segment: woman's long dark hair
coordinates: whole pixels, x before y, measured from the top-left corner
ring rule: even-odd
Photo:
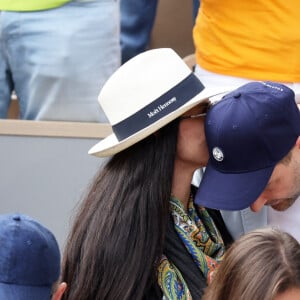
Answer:
[[[68,283],[68,287],[62,299],[82,300],[127,299],[141,299],[156,279],[156,264],[162,253],[167,221],[177,143],[178,121],[177,119],[156,133],[127,149],[113,156],[96,177],[86,197],[80,207],[71,230],[65,250],[63,259],[62,280]]]

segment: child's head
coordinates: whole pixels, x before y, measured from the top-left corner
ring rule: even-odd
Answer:
[[[266,228],[253,231],[246,234],[236,241],[235,241],[226,254],[225,257],[215,275],[211,284],[207,289],[203,300],[222,300],[226,299],[235,300],[281,300],[283,295],[285,300],[291,300],[294,293],[300,300],[300,244],[289,234],[276,229]],[[285,298],[287,294],[290,298]]]

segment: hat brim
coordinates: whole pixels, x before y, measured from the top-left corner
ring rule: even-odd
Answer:
[[[230,89],[222,87],[220,88],[206,88],[198,94],[185,104],[171,113],[148,126],[127,138],[121,141],[118,140],[114,133],[110,135],[93,146],[87,153],[99,157],[104,157],[113,155],[131,146],[145,138],[180,116],[184,113],[192,108],[198,104],[207,100],[211,97],[221,94],[224,94],[230,92]]]
[[[4,283],[0,283],[0,299],[11,300],[21,299],[24,300],[49,300],[51,296],[51,287],[47,286],[31,286],[19,285]]]
[[[241,173],[238,174],[234,173],[223,173],[216,170],[208,163],[203,176],[199,187],[195,197],[195,203],[204,207],[222,210],[241,210],[250,206],[259,196],[262,193],[270,178],[274,169],[275,165],[270,167],[251,172]]]

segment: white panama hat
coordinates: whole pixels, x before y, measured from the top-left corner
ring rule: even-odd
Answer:
[[[113,133],[93,146],[88,153],[99,157],[111,156],[127,148],[145,138],[172,121],[193,107],[211,97],[229,91],[228,89],[219,87],[211,88],[205,88],[200,81],[175,51],[169,48],[160,48],[146,51],[136,56],[121,66],[107,81],[103,87],[99,95],[98,100],[112,127]]]

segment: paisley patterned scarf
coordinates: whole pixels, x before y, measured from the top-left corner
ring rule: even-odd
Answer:
[[[175,230],[180,237],[190,255],[192,256],[195,263],[206,279],[208,284],[210,282],[214,271],[223,257],[225,251],[225,247],[221,236],[208,213],[206,209],[202,207],[198,207],[198,212],[196,211],[192,196],[190,199],[187,213],[180,200],[176,199],[175,197],[171,197],[170,202],[171,213],[174,221]],[[163,299],[178,300],[192,300],[192,297],[185,281],[182,275],[175,265],[170,262],[166,256],[162,256],[158,269],[158,283],[164,295]]]

